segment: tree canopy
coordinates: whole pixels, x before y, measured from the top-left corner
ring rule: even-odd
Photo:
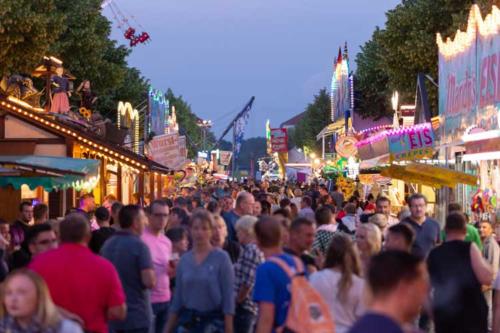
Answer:
[[[0,73],[4,74],[23,73],[30,73],[46,54],[49,48],[58,38],[63,30],[63,24],[64,14],[58,11],[56,5],[55,0],[40,0],[36,1],[28,0],[3,0],[0,7]]]
[[[292,132],[290,136],[294,144],[298,147],[307,147],[319,152],[321,148],[319,143],[316,139],[316,135],[326,126],[330,123],[331,110],[330,97],[325,88],[322,88],[318,94],[314,96],[314,100],[306,108],[306,115],[301,119]]]

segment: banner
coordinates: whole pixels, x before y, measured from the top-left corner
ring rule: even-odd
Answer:
[[[389,151],[391,160],[415,160],[432,157],[434,144],[434,134],[430,123],[403,129],[389,136],[388,135]]]
[[[181,169],[184,165],[186,161],[185,155],[181,155],[181,144],[184,139],[184,151],[185,149],[185,138],[179,137],[178,133],[173,133],[171,134],[167,134],[156,136],[150,141],[149,146],[150,155],[152,159],[156,162],[165,166],[172,169]]]
[[[245,108],[242,112],[242,114],[234,124],[234,136],[235,148],[234,146],[235,160],[236,160],[240,152],[241,147],[243,140],[245,132],[245,128],[248,122],[249,117],[250,115],[249,113],[253,103],[253,99],[251,99],[251,101],[247,104]]]
[[[271,134],[271,149],[273,153],[278,152],[288,152],[288,142],[287,129],[285,128],[274,128],[276,129],[271,129],[270,136]]]
[[[219,151],[219,161],[220,165],[227,166],[230,164],[232,156],[232,152],[230,151]]]
[[[478,5],[473,5],[470,11],[467,32],[456,32],[461,37],[444,42],[438,33],[437,40],[439,51],[439,112],[441,123],[441,144],[448,143],[460,140],[468,128],[477,126],[485,130],[499,129],[498,115],[500,100],[500,35],[498,31],[500,24],[497,18],[500,13],[497,7],[493,6],[493,12],[483,21]]]

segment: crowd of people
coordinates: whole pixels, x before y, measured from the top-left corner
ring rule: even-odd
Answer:
[[[490,221],[469,222],[460,205],[453,203],[448,206],[449,213],[443,227],[429,215],[426,197],[417,193],[407,198],[405,207],[396,212],[391,206],[391,201],[383,195],[361,197],[357,192],[347,199],[338,187],[316,184],[301,186],[276,182],[225,183],[197,188],[183,188],[175,197],[152,201],[145,206],[121,204],[111,195],[97,208],[91,194],[82,195],[77,208],[69,209],[63,220],[50,220],[47,205],[22,202],[19,208],[19,218],[11,224],[0,220],[0,278],[3,282],[2,305],[0,309],[0,332],[172,333],[176,332],[211,333],[267,333],[283,331],[355,333],[452,332],[475,333],[500,332],[500,279],[497,275],[500,262],[500,249]]]

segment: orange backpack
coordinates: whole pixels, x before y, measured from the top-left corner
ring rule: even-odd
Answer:
[[[294,260],[296,269],[294,270],[283,260],[277,257],[273,257],[268,259],[276,264],[289,276],[291,281],[290,290],[291,298],[287,315],[284,325],[276,329],[278,333],[290,332],[297,333],[335,333],[335,325],[330,313],[327,305],[319,294],[309,283],[304,274],[304,267],[301,260],[294,256]]]

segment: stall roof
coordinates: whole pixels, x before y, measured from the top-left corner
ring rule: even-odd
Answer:
[[[442,186],[453,187],[457,184],[477,185],[477,180],[476,176],[471,175],[445,168],[418,163],[414,163],[406,165],[397,165],[393,164],[386,168],[382,169],[381,174],[383,176],[402,180],[407,182],[426,185],[432,187],[441,188]]]
[[[337,133],[341,136],[345,131],[345,120],[343,119],[339,119],[325,127],[317,136],[316,139],[319,140],[324,136],[328,136]]]
[[[55,189],[74,187],[92,178],[97,179],[100,161],[91,159],[78,159],[62,157],[27,155],[22,155],[18,156],[0,156],[0,164],[3,173],[8,175],[0,177],[0,186],[12,185],[14,188],[18,189],[24,184],[31,188],[35,188],[41,186],[48,191]],[[7,173],[10,169],[11,174]]]
[[[56,120],[53,115],[48,114],[41,112],[39,108],[35,108],[24,102],[10,96],[0,96],[0,109],[5,111],[14,116],[37,127],[41,127],[48,131],[71,140],[75,143],[92,150],[99,154],[101,154],[138,170],[149,170],[164,173],[170,172],[170,169],[141,155],[135,153],[119,145],[108,142],[91,133],[73,127]]]

